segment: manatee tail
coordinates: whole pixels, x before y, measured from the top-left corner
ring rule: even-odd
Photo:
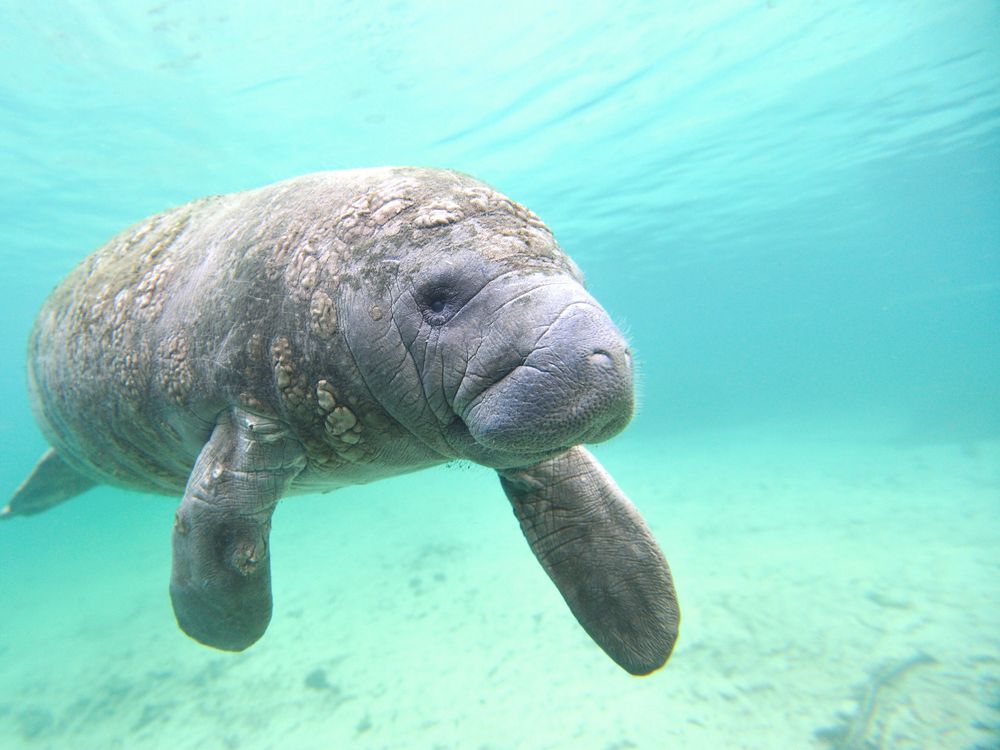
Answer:
[[[8,504],[0,510],[0,520],[5,520],[15,516],[37,514],[74,497],[95,486],[96,482],[82,475],[63,461],[54,449],[50,448],[38,462],[30,474],[18,488]]]

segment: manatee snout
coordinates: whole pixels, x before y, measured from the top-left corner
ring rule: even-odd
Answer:
[[[464,418],[470,433],[477,442],[488,447],[509,452],[536,453],[606,440],[621,431],[630,422],[634,408],[634,368],[629,344],[607,314],[580,286],[567,304],[560,294],[554,300],[560,306],[550,323],[522,326],[532,340],[521,348],[528,353],[504,377],[481,392],[465,411]]]

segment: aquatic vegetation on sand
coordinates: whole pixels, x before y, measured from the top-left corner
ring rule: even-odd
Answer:
[[[840,725],[820,729],[815,732],[816,737],[829,743],[831,750],[878,750],[883,747],[883,733],[879,719],[892,711],[892,706],[900,702],[899,688],[910,674],[919,667],[934,665],[938,663],[933,657],[921,652],[904,660],[889,662],[880,666],[870,673],[869,679],[862,685],[858,696],[856,709],[852,715],[844,716]]]

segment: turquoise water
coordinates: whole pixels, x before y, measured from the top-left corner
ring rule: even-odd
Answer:
[[[586,637],[528,551],[491,472],[461,465],[281,505],[273,534],[275,617],[265,639],[243,655],[225,655],[197,645],[177,631],[167,596],[173,499],[101,489],[39,516],[0,525],[0,748],[839,748],[994,748],[1000,743],[1000,8],[995,2],[786,3],[751,3],[280,3],[4,3],[0,9],[0,297],[5,376],[0,385],[1,486],[11,493],[46,447],[27,404],[24,353],[33,315],[59,278],[118,230],[150,214],[203,195],[247,189],[310,171],[391,164],[451,167],[475,175],[538,212],[585,272],[590,290],[628,332],[639,360],[640,409],[629,430],[595,451],[647,518],[673,567],[683,614],[680,644],[667,667],[645,679],[628,678]]]

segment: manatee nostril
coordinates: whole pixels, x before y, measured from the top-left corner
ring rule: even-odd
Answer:
[[[610,353],[602,349],[596,349],[588,357],[590,363],[599,368],[611,370],[615,369],[615,362]]]

